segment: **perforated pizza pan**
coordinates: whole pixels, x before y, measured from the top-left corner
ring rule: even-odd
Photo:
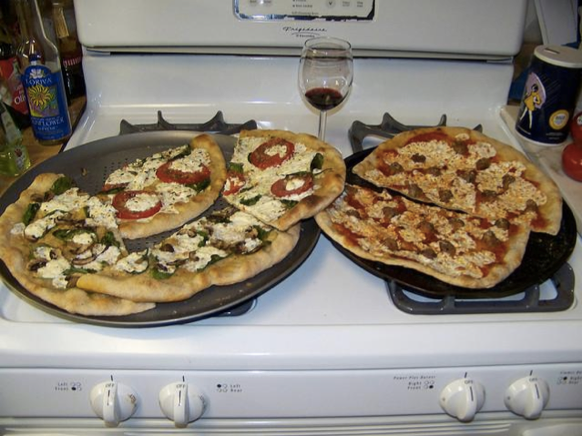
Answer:
[[[283,280],[299,267],[307,258],[315,246],[319,237],[320,231],[314,219],[301,222],[301,235],[295,248],[285,259],[267,270],[245,281],[230,286],[213,286],[182,302],[158,304],[155,309],[132,315],[116,317],[96,317],[71,314],[44,301],[30,293],[15,280],[1,261],[0,263],[0,275],[9,288],[20,297],[37,307],[52,314],[74,321],[112,327],[151,327],[190,322],[217,315],[242,305],[270,289]],[[93,194],[100,191],[107,176],[114,170],[139,158],[145,158],[157,152],[187,144],[199,132],[183,131],[162,131],[156,132],[138,133],[108,138],[88,143],[57,155],[32,168],[12,184],[0,199],[0,215],[11,204],[17,200],[21,192],[29,186],[37,175],[48,172],[65,174],[73,178],[81,190]],[[169,231],[152,237],[131,241],[125,240],[129,252],[151,246],[175,231]],[[214,133],[213,138],[219,144],[227,162],[231,159],[235,142],[233,137]],[[224,200],[219,199],[205,214],[227,205]]]

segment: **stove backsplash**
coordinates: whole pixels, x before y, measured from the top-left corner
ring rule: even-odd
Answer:
[[[231,52],[254,54],[297,52],[307,38],[318,36],[332,36],[350,40],[357,55],[396,56],[507,58],[517,54],[521,45],[527,6],[527,0],[440,0],[424,1],[392,0],[370,0],[327,2],[320,0],[279,0],[275,2],[243,0],[125,0],[104,0],[97,2],[90,0],[75,0],[79,39],[85,47],[107,51],[150,51],[218,53]]]

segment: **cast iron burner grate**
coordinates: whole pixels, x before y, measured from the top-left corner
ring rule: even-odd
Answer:
[[[574,273],[570,265],[566,263],[555,273],[551,280],[556,290],[556,295],[551,298],[544,298],[540,285],[533,285],[517,295],[516,299],[511,298],[499,299],[494,298],[488,299],[478,299],[474,300],[458,298],[452,295],[446,295],[440,298],[433,296],[421,299],[415,290],[408,290],[393,281],[386,282],[389,294],[396,307],[402,311],[410,314],[421,315],[448,314],[474,314],[497,313],[542,312],[554,312],[566,310],[571,307],[574,302],[574,290],[575,282]]]
[[[219,111],[209,121],[202,123],[171,123],[164,119],[161,111],[157,111],[157,115],[158,119],[156,123],[150,124],[134,124],[130,123],[124,119],[120,121],[120,135],[143,132],[148,132],[170,130],[182,130],[222,134],[226,135],[230,135],[238,133],[243,130],[252,130],[257,129],[257,124],[255,120],[250,120],[242,124],[230,124],[225,122],[223,113]]]
[[[392,279],[385,282],[390,296],[396,307],[406,313],[418,315],[451,314],[515,313],[524,312],[553,312],[566,310],[571,307],[574,302],[575,275],[570,265],[566,262],[550,279],[555,286],[556,296],[550,299],[544,298],[539,285],[532,286],[518,294],[518,299],[506,298],[466,299],[450,295],[439,297],[423,295],[421,291],[403,288]],[[418,128],[446,126],[447,120],[446,114],[441,115],[439,122],[432,126],[406,125],[398,121],[387,112],[383,116],[381,123],[377,125],[368,125],[356,120],[348,131],[349,138],[353,152],[356,153],[364,150],[363,141],[368,136],[373,136],[388,139],[393,137],[400,133]],[[478,124],[473,130],[483,131],[482,125]]]
[[[172,123],[166,120],[162,115],[162,111],[157,111],[157,122],[150,124],[133,124],[122,118],[120,124],[120,135],[145,132],[177,130],[223,134],[226,135],[231,135],[239,133],[243,130],[252,130],[257,129],[257,125],[256,121],[252,120],[239,124],[226,123],[222,111],[218,111],[211,119],[203,123]],[[256,299],[251,299],[216,315],[219,316],[240,316],[250,311],[256,304]]]
[[[383,138],[391,138],[400,133],[422,127],[433,127],[446,126],[447,118],[446,114],[441,115],[439,122],[435,125],[430,126],[410,125],[405,125],[398,121],[387,112],[383,116],[381,124],[375,125],[369,125],[357,120],[353,122],[348,132],[349,138],[353,152],[358,152],[364,150],[363,143],[364,139],[368,136],[375,136]],[[473,129],[482,132],[482,126],[478,125]]]

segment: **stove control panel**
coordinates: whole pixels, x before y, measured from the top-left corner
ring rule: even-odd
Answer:
[[[286,20],[311,20],[318,19],[338,21],[353,20],[359,20],[372,21],[374,18],[374,0],[352,0],[348,1],[336,0],[234,0],[234,5],[235,15],[242,20],[275,21]]]
[[[465,422],[494,413],[516,421],[548,418],[567,411],[580,410],[582,394],[582,363],[576,364],[560,364],[455,368],[349,370],[245,371],[114,370],[18,369],[0,369],[0,419],[39,418],[43,417],[96,419],[109,427],[126,425],[133,420],[156,419],[175,427],[194,427],[197,420],[230,418],[244,419],[263,418],[280,419],[302,417],[350,417],[432,415]]]

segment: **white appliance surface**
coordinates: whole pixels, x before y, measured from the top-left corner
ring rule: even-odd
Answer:
[[[578,435],[582,434],[582,284],[576,283],[574,305],[565,311],[541,313],[446,315],[412,315],[396,309],[382,280],[361,269],[341,253],[322,235],[310,257],[289,277],[259,297],[250,312],[234,317],[215,317],[187,324],[150,328],[113,328],[72,322],[36,309],[2,286],[0,290],[0,434],[132,435],[152,434],[355,435]],[[88,92],[87,108],[68,146],[67,150],[118,134],[121,119],[137,124],[155,122],[158,109],[168,121],[176,123],[205,122],[221,110],[227,122],[241,123],[254,118],[260,127],[316,133],[318,116],[301,98],[297,89],[298,56],[275,57],[187,54],[109,54],[87,50],[83,59]],[[450,125],[475,126],[481,123],[484,133],[520,148],[502,116],[513,71],[511,63],[385,58],[356,58],[354,89],[344,104],[328,115],[327,139],[346,156],[352,154],[347,133],[354,120],[377,125],[386,111],[405,124],[436,124],[444,112]],[[205,405],[201,418],[180,429],[161,411],[158,396],[165,386],[176,382],[191,404]],[[508,410],[506,402],[510,387],[525,386],[517,402],[534,415],[530,420]],[[569,262],[577,275],[582,271],[582,246],[579,239]],[[444,412],[441,402],[452,399],[449,406],[475,419],[458,420]],[[91,401],[109,411],[110,426],[97,416]],[[541,292],[550,300],[556,292],[550,280],[542,285]],[[113,406],[104,406],[99,393],[110,392]],[[364,146],[371,147],[380,140],[368,139]]]

